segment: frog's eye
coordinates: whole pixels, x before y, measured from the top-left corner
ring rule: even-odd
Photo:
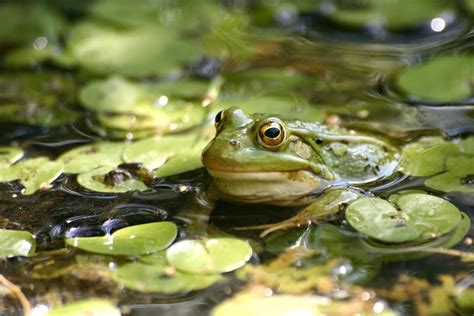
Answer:
[[[286,131],[282,123],[277,119],[273,118],[266,121],[260,125],[259,130],[258,137],[259,143],[268,149],[275,150],[285,142],[286,138]]]
[[[223,111],[219,111],[216,115],[214,121],[216,128],[220,123],[221,121],[222,123],[222,120],[224,116],[224,115]]]

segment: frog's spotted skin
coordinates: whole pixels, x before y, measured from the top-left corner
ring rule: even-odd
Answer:
[[[278,205],[288,205],[309,204],[308,193],[336,183],[360,184],[375,181],[392,174],[398,166],[398,152],[387,143],[377,138],[360,134],[340,128],[334,128],[319,124],[294,120],[272,115],[258,114],[248,115],[238,108],[232,107],[217,115],[216,120],[217,134],[203,152],[202,159],[204,165],[212,177],[221,197],[235,202],[268,203]]]

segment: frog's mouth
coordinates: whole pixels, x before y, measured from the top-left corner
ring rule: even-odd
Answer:
[[[308,199],[308,194],[324,185],[326,182],[314,174],[304,170],[279,172],[242,172],[207,169],[209,173],[213,178],[214,184],[219,191],[221,197],[225,199],[237,202],[254,203],[265,203],[284,206],[306,204]]]

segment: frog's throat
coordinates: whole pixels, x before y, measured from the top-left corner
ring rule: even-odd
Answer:
[[[323,186],[327,186],[327,182],[321,178],[308,171],[303,170],[282,172],[234,172],[208,169],[208,171],[213,178],[213,183],[219,192],[220,197],[226,200],[245,203],[264,203],[283,206],[296,205],[303,205],[308,203],[308,195]]]

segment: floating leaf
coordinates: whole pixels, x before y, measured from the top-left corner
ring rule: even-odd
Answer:
[[[201,274],[212,273],[220,273],[232,271],[244,265],[250,258],[252,254],[252,249],[247,242],[234,238],[213,238],[205,240],[184,240],[174,244],[167,250],[167,259],[169,263],[177,269],[185,272]]]
[[[450,142],[445,141],[441,138],[437,137],[424,137],[418,141],[405,146],[402,151],[401,166],[402,164],[402,171],[407,174],[414,176],[429,176],[444,171],[446,157],[451,154],[456,153],[458,149],[456,145]]]
[[[18,160],[22,158],[24,154],[22,149],[18,147],[6,146],[0,146],[0,167],[7,167],[14,163]]]
[[[199,54],[199,47],[192,42],[181,37],[177,30],[169,28],[163,28],[156,25],[138,28],[115,28],[108,25],[89,22],[78,24],[73,28],[67,41],[66,56],[82,67],[93,73],[102,74],[114,73],[134,77],[168,74],[174,71],[179,71],[184,65],[193,61]]]
[[[30,73],[22,72],[16,72],[14,73],[3,73],[0,77],[0,96],[2,99],[0,105],[0,119],[6,120],[34,125],[49,126],[54,126],[74,120],[77,116],[75,112],[66,106],[75,101],[75,87],[74,82],[71,77],[53,72],[34,72]]]
[[[464,56],[448,55],[450,56],[441,56],[421,64],[402,70],[398,75],[396,79],[397,86],[408,96],[412,98],[440,102],[447,102],[462,101],[468,98],[472,97],[472,83],[474,80],[474,56],[468,55]]]
[[[207,144],[210,140],[210,138],[204,136],[195,142],[193,146],[185,151],[181,152],[174,156],[170,159],[162,166],[155,171],[155,176],[163,177],[182,173],[197,169],[202,167],[201,156],[203,150]]]
[[[429,1],[421,0],[399,0],[395,1],[389,0],[367,0],[363,2],[336,2],[331,10],[327,10],[329,19],[338,23],[351,27],[367,27],[374,26],[383,27],[392,30],[399,30],[416,27],[421,24],[428,23],[433,19],[447,12],[453,13],[454,9],[454,5],[445,0],[433,0]]]
[[[221,303],[214,308],[211,313],[212,316],[235,316],[244,315],[248,316],[271,315],[277,316],[296,315],[314,316],[325,315],[336,315],[341,313],[350,315],[359,313],[365,315],[374,314],[373,308],[374,302],[373,300],[363,302],[355,294],[354,297],[344,300],[329,299],[326,297],[314,295],[301,295],[279,294],[268,295],[254,291],[253,292],[247,291],[239,294]],[[398,315],[384,304],[377,315],[390,316]]]
[[[29,44],[39,37],[43,37],[51,43],[57,39],[58,34],[64,27],[64,23],[59,15],[49,8],[39,3],[3,3],[0,7],[0,42],[9,43],[22,43]],[[25,18],[25,12],[28,12],[28,18]]]
[[[307,121],[323,121],[326,112],[320,108],[312,106],[302,99],[297,99],[292,95],[260,95],[249,97],[248,96],[244,97],[236,95],[230,95],[230,96],[216,100],[211,107],[212,107],[211,115],[214,116],[219,111],[233,106],[237,106],[247,113],[261,113],[285,115],[294,118],[304,119]]]
[[[201,123],[205,116],[205,109],[200,104],[196,104],[166,95],[163,91],[166,87],[161,88],[157,85],[137,83],[116,76],[105,80],[92,82],[83,88],[80,95],[80,100],[85,107],[96,112],[98,121],[103,128],[111,130],[118,130],[135,133],[142,131],[146,131],[150,134],[175,132],[193,127]],[[174,89],[180,89],[178,81]]]
[[[443,199],[426,194],[407,194],[398,198],[395,205],[389,202],[379,198],[362,198],[350,204],[346,211],[346,219],[356,230],[365,234],[370,237],[384,242],[395,243],[399,243],[415,241],[421,241],[437,237],[451,231],[458,225],[461,220],[461,213],[454,205]]]
[[[120,309],[110,302],[106,300],[100,299],[89,299],[85,300],[69,303],[60,307],[55,307],[49,312],[44,316],[110,316],[120,316],[121,314]]]
[[[10,230],[0,229],[0,258],[6,258],[16,256],[30,256],[34,255],[36,247],[36,242],[34,236],[30,232],[17,230]]]
[[[430,188],[444,192],[453,192],[474,193],[474,165],[466,165],[463,167],[471,167],[467,169],[460,166],[460,170],[449,171],[432,177],[425,181],[425,185]]]
[[[142,181],[135,179],[133,175],[122,169],[114,168],[116,167],[105,166],[83,173],[79,174],[76,181],[83,187],[92,191],[110,193],[118,193],[136,190],[141,191],[147,190],[148,188]]]
[[[70,150],[61,155],[58,160],[64,162],[64,173],[82,173],[90,171],[99,167],[104,167],[106,166],[115,167],[123,163],[121,156],[123,151],[127,144],[123,143],[98,142],[93,144],[77,147]]]
[[[127,227],[119,230],[110,235],[99,237],[79,237],[66,239],[67,244],[90,252],[113,255],[137,256],[159,251],[168,247],[176,237],[177,233],[177,228],[175,224],[170,222],[157,222]]]
[[[21,184],[26,188],[21,192],[26,195],[32,194],[41,189],[46,189],[50,187],[52,182],[58,177],[60,176],[63,171],[63,166],[62,162],[52,161],[45,157],[38,157],[21,161],[7,168],[0,173],[0,182],[7,182],[16,180],[20,180]]]
[[[190,274],[178,271],[170,266],[159,264],[151,265],[140,263],[130,263],[118,268],[114,273],[114,279],[119,282],[123,283],[127,288],[143,292],[156,292],[165,294],[184,293],[206,288],[210,286],[220,279],[220,274]]]

